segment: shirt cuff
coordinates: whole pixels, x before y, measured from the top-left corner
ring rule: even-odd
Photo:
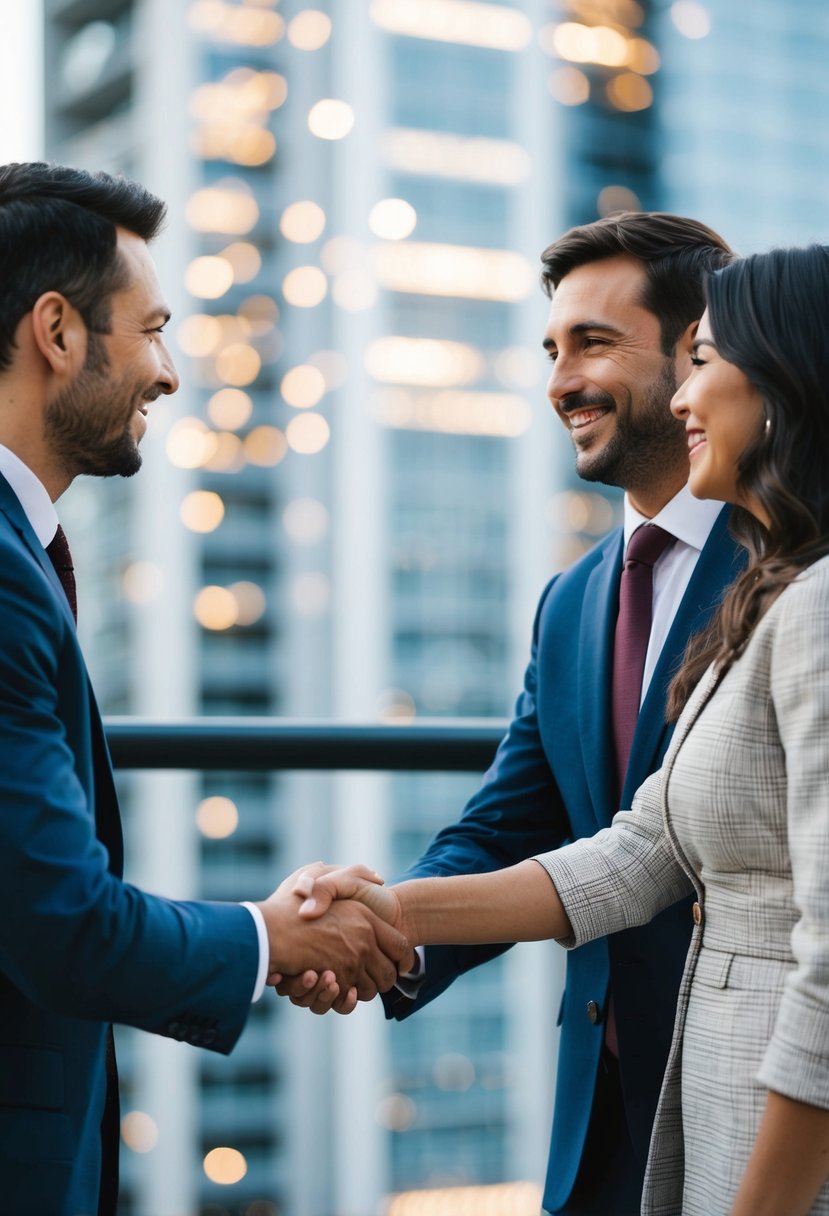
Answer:
[[[412,967],[408,972],[399,974],[395,986],[403,995],[412,1000],[416,999],[420,989],[426,977],[425,964],[425,948],[421,946],[414,947],[415,959]]]
[[[259,951],[259,959],[255,985],[251,999],[251,1003],[257,1002],[263,994],[268,973],[269,955],[269,947],[267,930],[263,914],[257,906],[249,902],[243,902],[242,906],[250,912],[256,927]]]

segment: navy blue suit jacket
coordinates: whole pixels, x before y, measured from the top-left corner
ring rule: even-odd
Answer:
[[[616,810],[615,765],[610,717],[612,654],[624,536],[618,528],[567,571],[555,576],[544,591],[536,617],[531,657],[513,720],[482,785],[456,824],[441,831],[405,877],[491,871],[596,832],[609,824]],[[554,1126],[543,1204],[551,1212],[564,1205],[572,1190],[584,1147],[605,1028],[604,1019],[611,976],[626,1110],[632,1138],[644,1162],[672,1032],[677,993],[691,929],[690,908],[683,903],[667,910],[648,925],[586,945],[568,954],[566,985],[562,1008]],[[629,807],[636,788],[661,764],[672,730],[665,722],[665,690],[683,655],[688,637],[706,622],[743,561],[727,531],[728,508],[723,509],[702,552],[659,659],[638,722],[620,805]],[[445,989],[459,975],[501,952],[502,947],[429,947],[426,953],[426,978],[415,1002],[394,990],[384,998],[387,1014],[399,1019],[415,1012]],[[588,1017],[588,1001],[598,1005],[599,1019]]]
[[[250,913],[242,906],[173,901],[150,896],[122,881],[122,843],[119,813],[105,737],[65,595],[50,562],[6,480],[0,479],[0,1206],[5,1216],[95,1216],[103,1167],[114,1173],[119,1140],[116,1111],[103,1120],[106,1094],[105,1044],[109,1022],[120,1022],[227,1053],[233,1046],[246,1020],[258,965],[258,936]]]

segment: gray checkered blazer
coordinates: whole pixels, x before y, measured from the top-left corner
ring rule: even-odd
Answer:
[[[829,1109],[829,557],[816,563],[783,592],[759,624],[745,652],[718,684],[712,670],[703,678],[681,718],[662,769],[639,789],[630,812],[622,812],[599,835],[537,858],[553,878],[573,926],[569,947],[650,920],[659,910],[695,889],[699,907],[679,998],[674,1036],[653,1132],[641,1211],[649,1216],[719,1216],[730,1209],[756,1135],[768,1089]],[[811,1211],[829,1214],[829,1181]]]

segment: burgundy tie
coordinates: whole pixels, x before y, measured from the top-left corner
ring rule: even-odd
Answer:
[[[675,541],[675,537],[657,525],[641,525],[633,534],[628,544],[620,587],[620,598],[614,646],[612,701],[612,715],[617,767],[618,789],[621,795],[639,712],[645,661],[651,629],[653,602],[653,567],[660,556]]]
[[[74,618],[77,623],[77,604],[76,587],[73,564],[70,549],[62,526],[58,525],[56,533],[53,539],[45,549],[51,560],[67,598]]]

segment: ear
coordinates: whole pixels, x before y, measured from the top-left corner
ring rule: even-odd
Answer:
[[[691,372],[692,366],[691,361],[692,345],[697,333],[699,325],[698,318],[690,323],[677,341],[674,353],[677,384],[682,384]]]
[[[77,310],[60,292],[45,292],[35,303],[31,313],[32,335],[38,350],[54,374],[62,378],[72,379],[82,368],[85,360],[88,335],[85,323]]]

